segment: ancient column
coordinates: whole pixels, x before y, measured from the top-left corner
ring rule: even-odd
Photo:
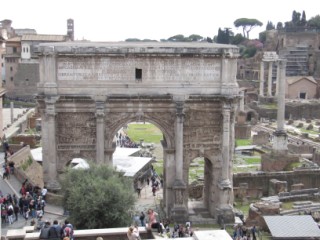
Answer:
[[[43,153],[42,161],[44,178],[44,183],[48,189],[55,190],[60,188],[60,185],[57,180],[57,154],[56,131],[56,114],[55,103],[58,98],[50,97],[45,100],[46,107],[45,108],[43,123],[42,127],[43,135],[42,133]]]
[[[230,148],[230,111],[231,109],[230,104],[224,104],[222,111],[223,123],[222,130],[223,128],[222,139],[222,159],[223,163],[222,168],[222,178],[223,184],[230,185],[229,174]]]
[[[243,111],[244,111],[245,99],[245,95],[244,91],[241,91],[240,94],[241,95],[240,102],[240,109],[238,110]]]
[[[96,114],[95,112],[96,120],[96,162],[100,164],[104,163],[105,162],[104,158],[104,154],[105,132],[105,115],[104,102],[96,102]]]
[[[263,97],[264,95],[264,63],[265,62],[261,61],[260,66],[260,88],[259,95]]]
[[[175,136],[175,142],[176,150],[175,154],[176,162],[176,180],[183,181],[183,127],[184,117],[183,106],[183,102],[179,102],[176,104],[177,112],[176,117]]]
[[[187,220],[188,213],[185,204],[184,197],[186,189],[186,185],[183,179],[183,135],[184,111],[184,104],[181,100],[176,103],[176,108],[177,114],[176,112],[175,131],[175,180],[173,184],[174,196],[174,205],[172,211],[172,218],[176,221],[183,221]]]
[[[278,100],[277,119],[277,129],[274,133],[273,150],[278,151],[287,151],[287,135],[284,128],[285,124],[285,95],[286,73],[286,60],[282,59],[278,61],[280,71],[279,86]]]
[[[233,135],[231,131],[231,108],[230,103],[224,103],[222,110],[222,116],[223,120],[222,127],[222,148],[221,152],[222,158],[221,175],[219,183],[218,181],[219,198],[218,196],[219,202],[217,208],[218,223],[222,224],[223,223],[229,223],[234,222],[234,216],[232,204],[233,198],[232,185],[230,179],[230,161],[232,146],[230,139]]]
[[[272,68],[273,62],[271,61],[269,62],[268,75],[268,97],[271,97],[272,95]]]
[[[280,71],[280,67],[279,62],[277,62],[277,66],[276,79],[276,91],[275,96],[278,97],[279,91],[279,85]]]
[[[14,120],[14,103],[12,102],[10,102],[10,114],[11,124],[13,124]]]

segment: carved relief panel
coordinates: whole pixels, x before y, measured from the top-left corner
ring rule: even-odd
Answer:
[[[86,144],[90,145],[95,144],[96,138],[96,119],[94,113],[68,113],[57,113],[57,134],[58,144]]]

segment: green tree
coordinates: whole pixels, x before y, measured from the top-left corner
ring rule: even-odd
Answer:
[[[277,25],[276,29],[279,30],[283,29],[283,23],[282,22],[278,22]]]
[[[128,42],[140,42],[141,40],[137,38],[129,38],[124,41]]]
[[[176,35],[175,35],[167,39],[168,41],[177,42],[185,42],[187,41],[184,35],[180,34]]]
[[[239,33],[237,34],[236,35],[232,37],[231,42],[231,44],[237,45],[243,42],[245,39],[242,35],[242,34]]]
[[[268,21],[266,26],[266,30],[270,30],[275,29],[275,27],[271,21]]]
[[[126,226],[131,223],[130,211],[134,208],[135,201],[135,197],[132,185],[132,181],[110,167],[106,165],[98,165],[90,163],[90,169],[69,169],[66,173],[62,182],[62,190],[64,194],[64,206],[70,213],[70,221],[79,229],[84,229],[107,228]]]
[[[320,15],[316,15],[315,17],[310,18],[308,22],[308,26],[316,28],[320,28]]]
[[[230,44],[231,40],[233,36],[233,32],[228,28],[226,28],[223,30],[222,31],[220,27],[218,30],[218,34],[216,38],[216,42],[222,44]]]
[[[301,13],[297,12],[294,10],[292,14],[292,21],[291,21],[293,25],[294,26],[298,26],[300,25],[300,21]]]
[[[255,27],[264,25],[263,24],[263,23],[256,19],[240,18],[234,21],[235,28],[236,27],[242,27],[243,31],[243,36],[249,39],[249,32]]]
[[[303,11],[300,24],[302,25],[300,26],[306,26],[307,23],[305,11]]]
[[[206,40],[208,43],[213,43],[213,39],[209,37],[207,37]]]
[[[193,34],[188,37],[190,41],[197,41],[195,42],[199,41],[203,41],[201,40],[205,39],[201,36],[197,34]]]

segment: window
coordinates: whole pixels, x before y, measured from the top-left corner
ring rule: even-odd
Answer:
[[[13,67],[11,65],[10,70],[11,71],[13,71]]]
[[[135,71],[135,78],[137,81],[141,81],[142,79],[142,69],[136,68]]]
[[[13,81],[13,77],[11,77],[10,80]]]
[[[302,99],[306,99],[306,92],[300,92],[299,96],[301,100]]]
[[[17,48],[15,47],[13,47],[13,53],[16,53],[17,52]]]

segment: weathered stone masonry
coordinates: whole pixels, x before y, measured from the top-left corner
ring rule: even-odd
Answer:
[[[74,43],[40,44],[40,80],[37,97],[42,117],[43,141],[43,163],[45,184],[51,189],[58,188],[57,175],[73,157],[82,157],[98,163],[112,164],[112,154],[116,150],[112,139],[122,126],[133,121],[145,121],[153,123],[161,129],[164,135],[163,147],[164,151],[164,205],[167,216],[179,221],[188,220],[188,175],[190,162],[197,157],[205,157],[205,170],[204,203],[212,217],[219,219],[223,217],[225,222],[233,222],[232,162],[234,139],[234,121],[239,91],[236,79],[236,63],[238,55],[238,48],[234,46],[202,43]]]

